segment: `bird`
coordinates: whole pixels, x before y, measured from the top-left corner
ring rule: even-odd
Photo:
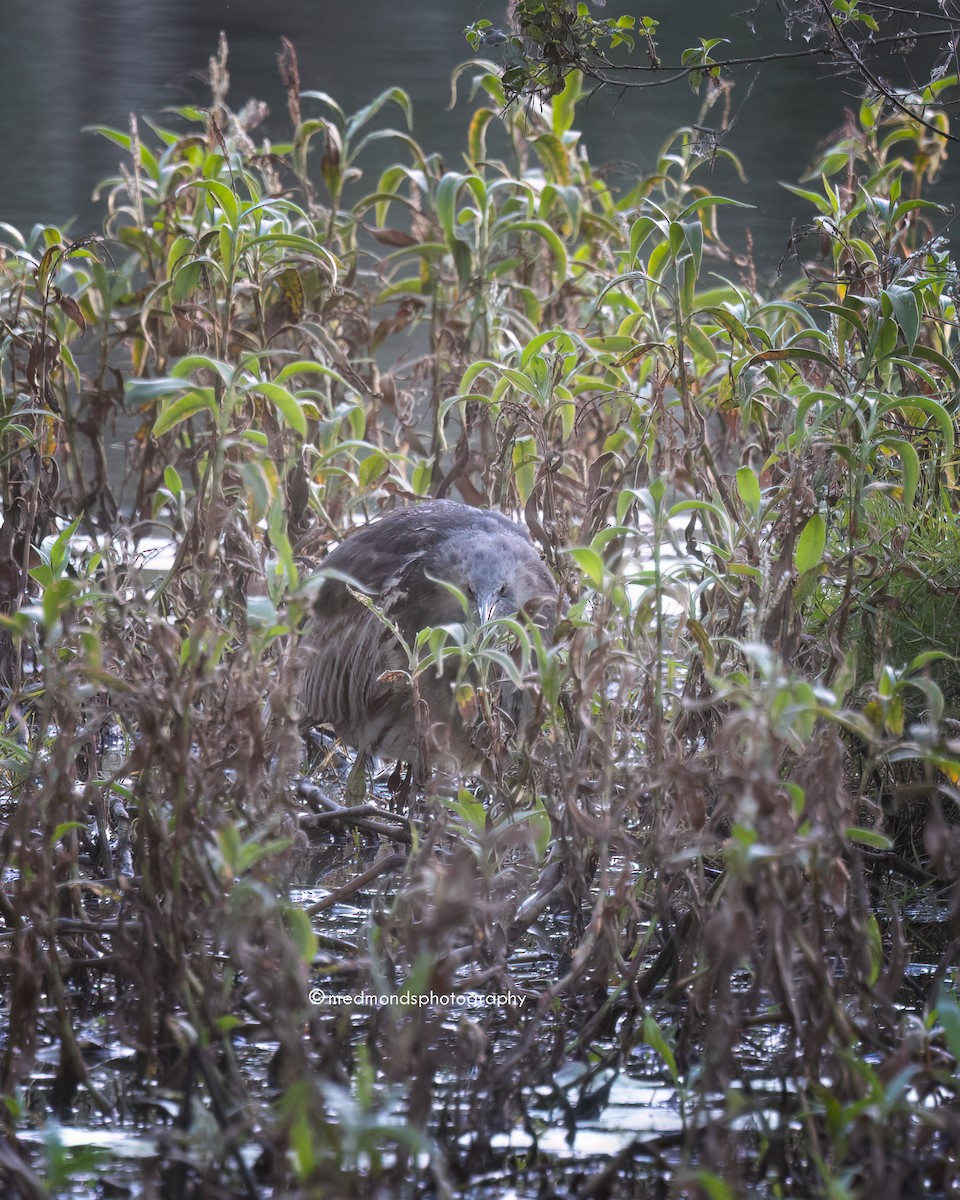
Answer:
[[[478,508],[450,500],[429,500],[399,508],[351,534],[323,560],[319,585],[301,644],[301,727],[331,725],[338,738],[358,751],[346,789],[350,802],[363,799],[365,765],[370,756],[407,764],[420,784],[438,762],[470,769],[482,758],[475,733],[461,717],[456,698],[456,671],[432,666],[412,676],[409,650],[426,627],[484,624],[505,617],[527,617],[548,635],[556,619],[558,592],[556,581],[535,547],[527,529],[496,510]]]

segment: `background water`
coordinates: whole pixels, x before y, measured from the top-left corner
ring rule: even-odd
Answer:
[[[3,69],[0,73],[0,219],[27,230],[36,221],[61,223],[73,216],[75,235],[99,228],[103,212],[90,200],[96,182],[115,171],[120,155],[114,145],[80,128],[97,123],[127,129],[129,113],[160,118],[164,107],[203,100],[207,94],[201,80],[222,28],[229,38],[232,108],[253,96],[266,100],[273,112],[264,129],[276,141],[289,137],[284,98],[275,67],[281,34],[297,45],[303,88],[327,91],[352,112],[389,85],[408,90],[414,103],[415,135],[425,150],[438,150],[457,168],[471,109],[463,86],[459,105],[448,109],[450,71],[470,55],[463,26],[482,17],[504,24],[503,0],[232,0],[1,0]],[[810,220],[812,209],[780,188],[779,180],[795,182],[804,172],[817,144],[842,124],[844,107],[858,102],[857,86],[806,61],[764,66],[746,97],[755,69],[738,76],[732,103],[739,116],[725,144],[743,159],[749,182],[744,187],[727,165],[718,164],[711,183],[716,191],[751,201],[757,207],[748,214],[721,213],[722,229],[739,249],[749,225],[764,274],[774,274],[790,233],[791,219]],[[699,103],[683,82],[619,95],[604,90],[591,100],[581,122],[593,164],[615,163],[626,180],[651,169],[665,137],[678,125],[695,119]],[[697,36],[729,36],[731,55],[796,50],[803,43],[786,42],[782,18],[773,0],[686,1],[681,5],[655,0],[611,0],[609,11],[650,15],[662,21],[664,61],[678,61],[680,50]],[[949,203],[957,189],[958,164],[951,161],[935,196]]]

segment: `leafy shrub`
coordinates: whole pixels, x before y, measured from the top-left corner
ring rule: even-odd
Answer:
[[[3,1095],[28,1085],[44,1040],[59,1055],[51,1105],[67,1111],[81,1089],[104,1114],[118,1101],[80,1044],[86,1004],[107,993],[110,1035],[135,1050],[138,1075],[175,1091],[186,1152],[163,1162],[170,1187],[256,1191],[244,1145],[259,1146],[258,1173],[273,1187],[320,1195],[413,1194],[427,1171],[440,1192],[499,1160],[494,1135],[518,1118],[535,1130],[537,1089],[549,1083],[571,1130],[622,1065],[656,1059],[684,1091],[683,1145],[675,1189],[773,1188],[912,1187],[923,1171],[955,1182],[956,1007],[949,949],[908,1001],[920,1021],[904,1028],[905,935],[900,910],[908,886],[956,905],[956,748],[928,648],[953,652],[955,632],[922,628],[899,643],[878,630],[886,596],[922,612],[914,584],[939,597],[954,523],[956,272],[923,189],[931,165],[928,129],[864,103],[799,194],[812,205],[813,259],[793,240],[801,277],[770,292],[720,235],[721,210],[696,131],[683,129],[664,148],[654,173],[620,195],[592,167],[574,126],[581,81],[568,74],[542,110],[515,107],[490,64],[470,65],[474,102],[464,170],[448,171],[413,140],[409,99],[393,88],[350,117],[326,94],[301,90],[292,47],[280,58],[293,131],[286,145],[255,144],[256,107],[228,110],[225,44],[213,61],[211,108],[180,111],[183,129],[103,130],[128,156],[119,176],[105,184],[106,237],[70,243],[57,229],[5,233],[0,290],[4,519],[0,530],[5,812],[0,858],[13,880],[0,898],[12,954]],[[396,885],[369,901],[362,947],[351,953],[284,896],[307,845],[290,788],[297,761],[296,634],[318,550],[389,497],[409,500],[451,492],[522,513],[566,591],[566,616],[556,645],[530,639],[521,671],[543,718],[518,770],[423,801],[410,820],[371,826],[410,850],[368,866],[340,897],[393,871]],[[428,1006],[376,1013],[359,1042],[348,1024],[310,1005],[311,974],[345,972],[384,995],[512,985],[520,951],[548,940],[536,926],[548,908],[561,909],[548,976],[502,1052],[491,1036],[503,1014],[451,1025]],[[758,1078],[756,1028],[776,1047],[770,1078],[790,1080],[783,1122],[753,1140],[736,1130]],[[113,426],[129,428],[124,498],[116,498],[104,448]],[[403,157],[370,185],[362,166],[371,141],[390,139]],[[253,1043],[273,1052],[268,1095],[239,1066]],[[215,1117],[220,1140],[211,1150],[190,1114],[197,1102]],[[141,560],[147,533],[174,548],[159,571]],[[496,117],[503,116],[502,159],[487,155]],[[923,813],[904,831],[895,816],[907,799]]]

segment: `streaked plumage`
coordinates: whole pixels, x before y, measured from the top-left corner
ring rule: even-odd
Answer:
[[[439,499],[402,508],[351,535],[323,561],[323,568],[349,577],[397,627],[409,646],[422,628],[463,622],[461,602],[438,580],[454,585],[466,597],[475,621],[526,613],[544,630],[555,622],[557,586],[525,529],[499,513]],[[434,667],[417,676],[422,718],[418,734],[407,656],[388,626],[352,595],[343,581],[328,577],[319,589],[302,645],[304,661],[301,707],[305,723],[331,725],[340,738],[362,753],[411,763],[421,778],[432,761],[445,757],[467,766],[477,759],[472,740],[460,721],[449,673],[439,678]]]

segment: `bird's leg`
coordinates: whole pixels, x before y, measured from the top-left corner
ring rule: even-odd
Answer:
[[[387,787],[391,800],[390,806],[392,811],[398,811],[399,806],[403,799],[402,791],[403,787],[403,766],[402,761],[398,760],[387,782]]]
[[[366,780],[365,776],[367,757],[365,751],[358,751],[354,763],[347,780],[345,795],[346,803],[351,806],[362,804],[366,798]]]
[[[388,782],[388,787],[391,797],[391,806],[395,811],[399,808],[408,806],[413,780],[413,767],[412,763],[407,763],[405,773],[402,768],[402,764],[399,760]]]

